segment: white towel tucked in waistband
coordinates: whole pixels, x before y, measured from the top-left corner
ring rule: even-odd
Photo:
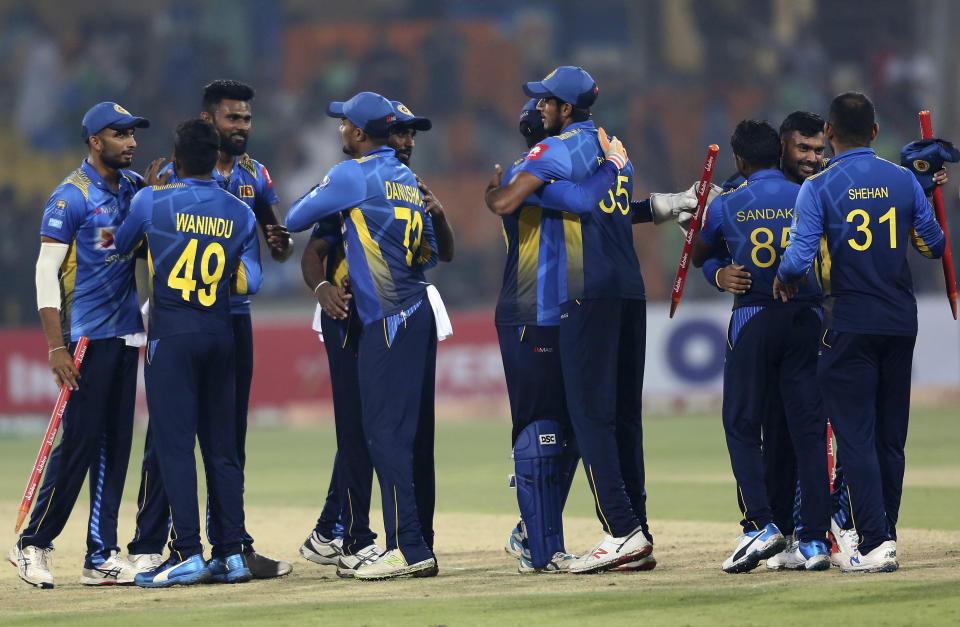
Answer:
[[[442,341],[453,335],[453,329],[444,304],[438,290],[432,285],[428,285],[426,289],[428,298],[433,311],[437,330],[437,335],[438,341]]]

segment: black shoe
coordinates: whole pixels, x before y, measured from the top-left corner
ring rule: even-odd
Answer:
[[[264,579],[280,577],[289,574],[293,568],[291,563],[272,559],[253,551],[244,554],[249,569],[255,579]]]

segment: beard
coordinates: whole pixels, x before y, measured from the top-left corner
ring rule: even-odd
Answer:
[[[128,168],[132,163],[132,157],[128,157],[121,153],[111,154],[101,153],[100,158],[104,165],[112,169],[117,169]]]
[[[544,131],[547,136],[554,136],[558,134],[562,131],[563,127],[562,122],[558,120],[555,124],[549,127],[544,124]]]
[[[233,136],[221,135],[220,150],[227,154],[234,156],[238,156],[246,153],[247,137],[245,136]]]

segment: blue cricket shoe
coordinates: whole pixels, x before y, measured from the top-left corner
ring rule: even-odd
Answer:
[[[207,567],[212,575],[208,583],[242,583],[250,580],[253,576],[242,553],[238,553],[221,558],[213,558],[207,562]]]
[[[747,532],[740,537],[737,548],[733,554],[722,563],[722,571],[729,573],[743,573],[752,570],[758,566],[760,561],[774,556],[786,547],[787,541],[775,524],[770,523],[760,530]]]
[[[211,573],[202,555],[198,554],[181,561],[172,555],[162,564],[154,570],[138,573],[135,578],[136,586],[150,588],[168,587],[176,585],[189,585],[205,582],[211,578]]]

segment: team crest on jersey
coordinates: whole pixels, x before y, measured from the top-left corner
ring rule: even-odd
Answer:
[[[930,162],[920,159],[915,159],[912,164],[914,170],[920,173],[928,171],[930,167]]]
[[[539,159],[542,154],[548,149],[548,146],[544,144],[536,144],[528,153],[526,159],[535,161]]]
[[[65,212],[67,204],[65,200],[58,200],[53,211],[54,214],[59,215],[65,215]]]
[[[254,190],[252,185],[240,185],[238,190],[240,198],[254,198]]]
[[[114,110],[119,113],[125,115],[131,115],[128,111],[118,104],[114,104]]]
[[[97,250],[116,250],[114,235],[116,230],[116,226],[110,226],[108,227],[100,227],[97,236],[95,240],[94,245]]]

